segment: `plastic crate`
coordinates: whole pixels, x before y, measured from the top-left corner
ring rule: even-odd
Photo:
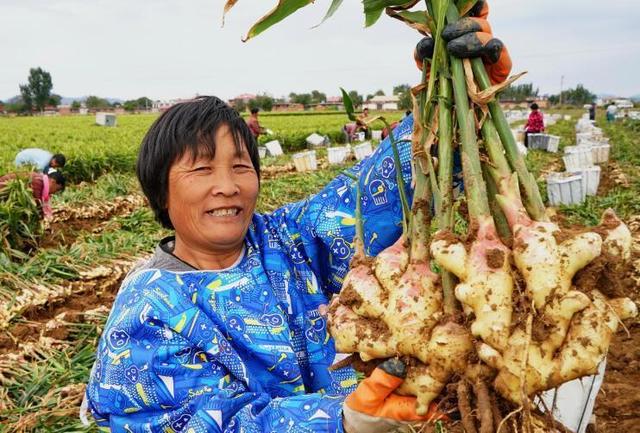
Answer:
[[[552,206],[565,205],[573,205],[583,203],[586,198],[586,190],[583,186],[582,176],[568,173],[551,173],[547,178],[547,191],[549,202]]]
[[[593,155],[590,147],[582,146],[569,146],[565,148],[565,155],[563,156],[563,160],[567,172],[576,172],[586,168],[593,167]]]
[[[547,138],[546,134],[537,133],[533,134],[528,134],[528,145],[529,149],[546,150],[547,146]]]
[[[585,168],[579,171],[571,174],[580,175],[582,178],[582,184],[586,194],[587,195],[595,196],[597,193],[601,176],[601,166],[594,166],[593,167]]]
[[[607,163],[609,159],[610,149],[610,145],[606,144],[598,144],[600,145],[591,146],[591,151],[594,164],[603,164]]]
[[[317,170],[316,150],[307,151],[298,153],[292,155],[292,157],[295,167],[298,172],[313,171]]]
[[[313,133],[306,138],[306,142],[309,146],[316,147],[326,145],[328,141],[325,137],[315,133]]]
[[[551,135],[547,135],[548,138],[546,151],[554,153],[558,152],[559,148],[560,138],[559,136]]]
[[[281,146],[278,140],[274,140],[264,144],[266,148],[269,156],[279,156],[283,155],[282,147]]]
[[[372,130],[372,139],[374,140],[381,141],[382,139],[382,130]]]
[[[373,153],[373,149],[371,143],[369,142],[365,142],[354,146],[354,152],[357,160],[359,161],[369,156]]]
[[[550,152],[558,152],[560,138],[561,137],[547,134],[528,134],[528,145],[530,149],[535,149],[544,150]]]
[[[327,150],[328,154],[328,158],[329,164],[339,164],[344,163],[351,150],[350,147],[344,146],[340,147],[329,147]]]

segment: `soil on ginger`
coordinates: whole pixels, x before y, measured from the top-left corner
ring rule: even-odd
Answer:
[[[640,362],[640,319],[636,318],[626,323],[629,334],[621,327],[613,337],[609,351],[604,381],[596,402],[595,412],[596,417],[597,433],[612,433],[616,432],[635,433],[640,433]],[[612,276],[612,270],[604,268],[603,277],[590,279],[600,288],[614,277],[618,284],[616,288],[632,299],[636,304],[640,304],[640,215],[626,221],[632,231],[634,239],[632,265]]]

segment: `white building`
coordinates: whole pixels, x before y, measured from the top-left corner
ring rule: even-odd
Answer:
[[[378,95],[380,96],[375,96],[371,99],[367,101],[363,104],[363,108],[368,108],[371,110],[398,110],[398,105],[400,98],[394,95],[390,96]]]
[[[151,110],[154,112],[164,112],[172,106],[178,103],[191,101],[193,98],[188,99],[184,99],[178,98],[180,99],[163,100],[159,100],[153,101]]]

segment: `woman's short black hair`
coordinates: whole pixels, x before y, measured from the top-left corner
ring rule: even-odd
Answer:
[[[228,127],[235,143],[237,152],[242,152],[243,145],[247,150],[259,179],[260,175],[259,155],[256,142],[244,120],[236,111],[216,96],[200,96],[193,100],[173,105],[155,121],[143,139],[138,156],[136,172],[143,191],[158,221],[166,228],[173,229],[167,208],[169,172],[174,162],[189,152],[196,158],[204,154],[214,158],[216,146],[215,137],[217,132],[224,124]]]
[[[538,104],[536,103],[532,103],[534,104],[531,104],[530,108],[533,110],[538,110],[539,108]]]
[[[65,166],[66,162],[66,157],[62,154],[54,154],[52,158],[52,160],[55,160],[57,164],[60,168],[63,168]]]
[[[260,110],[259,108],[255,107],[253,108],[251,108],[250,111],[251,114],[257,114]]]
[[[60,187],[60,191],[64,191],[66,184],[66,180],[62,173],[56,170],[54,170],[49,172],[47,176],[51,179],[55,180],[55,181]]]

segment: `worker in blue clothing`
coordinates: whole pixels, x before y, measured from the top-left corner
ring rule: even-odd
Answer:
[[[86,395],[86,405],[99,426],[115,431],[202,432],[220,431],[285,432],[389,431],[404,422],[424,420],[415,413],[415,398],[395,395],[392,391],[402,383],[404,367],[394,360],[384,364],[360,387],[352,367],[329,370],[336,358],[334,343],[328,334],[324,312],[332,294],[339,292],[352,255],[355,226],[356,182],[350,176],[340,175],[316,195],[266,214],[254,213],[259,190],[259,159],[256,142],[242,118],[217,97],[204,97],[174,106],[157,119],[143,140],[137,165],[139,181],[158,220],[176,235],[161,241],[154,255],[131,271],[122,284],[100,340]],[[384,141],[373,155],[349,170],[361,187],[367,253],[374,256],[401,236],[401,208],[395,171],[400,169],[407,185],[411,184],[410,140],[400,145],[401,167],[395,167],[389,139]],[[399,139],[411,138],[413,120],[409,116],[395,131]]]
[[[14,162],[16,166],[29,165],[36,166],[37,170],[45,174],[49,174],[52,170],[54,171],[62,169],[66,163],[66,157],[62,154],[53,154],[45,150],[37,148],[29,148],[21,151],[17,154]]]
[[[359,385],[352,367],[330,369],[337,356],[324,313],[332,295],[340,292],[354,249],[356,190],[360,188],[366,253],[373,257],[397,241],[401,233],[402,208],[395,173],[400,170],[411,201],[411,138],[414,117],[407,116],[392,133],[399,140],[400,166],[396,166],[388,137],[373,154],[333,180],[320,193],[267,214],[255,214],[260,172],[257,144],[243,119],[233,110],[216,97],[203,97],[173,106],[156,120],[142,142],[137,165],[137,177],[158,221],[176,234],[161,241],[152,257],[132,270],[122,284],[100,339],[83,406],[91,412],[99,427],[111,432],[288,432],[391,432],[406,423],[430,419],[435,415],[417,416],[414,397],[396,395],[406,370],[398,360],[387,360]],[[479,53],[487,47],[482,42],[474,45]]]

